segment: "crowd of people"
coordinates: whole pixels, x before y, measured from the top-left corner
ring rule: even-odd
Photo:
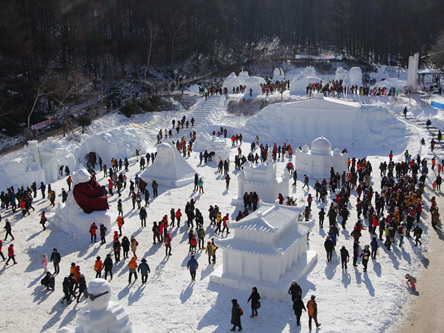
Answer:
[[[339,251],[342,269],[348,269],[347,264],[351,255],[355,268],[361,259],[364,273],[368,268],[368,262],[377,258],[378,248],[384,246],[388,252],[394,247],[402,247],[404,238],[414,238],[416,247],[421,245],[421,235],[425,227],[423,216],[423,199],[427,177],[432,175],[428,168],[428,161],[419,155],[414,158],[406,151],[403,161],[394,161],[392,151],[386,161],[380,163],[379,170],[381,179],[379,192],[374,190],[372,176],[376,171],[368,159],[349,158],[348,169],[341,174],[331,168],[329,180],[315,181],[314,187],[310,187],[308,175],[304,175],[303,188],[307,193],[307,205],[304,212],[305,219],[314,218],[311,214],[314,200],[321,206],[318,216],[319,229],[323,229],[325,216],[329,219],[328,234],[324,243],[328,264],[331,264],[340,237],[339,228],[347,230],[352,213],[350,198],[356,195],[356,221],[349,230],[353,243],[351,252],[343,244]],[[113,278],[116,263],[128,259],[128,284],[138,279],[137,272],[142,276],[141,283],[145,285],[151,271],[147,258],[139,258],[137,254],[139,243],[135,236],[124,235],[125,214],[120,197],[127,195],[132,201],[132,210],[137,210],[141,229],[147,227],[148,214],[148,206],[158,195],[158,184],[154,178],[151,184],[152,197],[147,182],[136,174],[127,187],[127,174],[130,166],[128,158],[121,159],[111,158],[109,169],[96,154],[89,156],[87,165],[93,179],[102,171],[107,180],[107,184],[102,187],[108,198],[118,194],[117,206],[118,214],[116,221],[119,230],[109,234],[105,225],[93,221],[89,227],[90,242],[94,247],[99,233],[101,246],[112,237],[112,253],[106,253],[104,261],[99,254],[91,266],[96,278]],[[165,257],[172,256],[173,230],[186,234],[189,244],[188,253],[181,253],[190,257],[186,265],[194,283],[199,265],[196,254],[206,252],[209,266],[216,263],[217,245],[213,235],[229,235],[229,213],[222,213],[216,203],[208,208],[209,225],[212,229],[209,236],[204,228],[204,216],[196,206],[195,199],[191,197],[182,208],[175,206],[151,223],[153,246],[165,246]],[[47,197],[53,207],[57,197],[50,184],[41,183],[39,188],[35,182],[29,186],[16,189],[12,186],[0,193],[1,209],[15,213],[18,208],[23,216],[31,214],[30,209],[35,210],[32,203],[40,189],[43,200]],[[239,145],[235,159],[235,169],[240,170],[246,161],[255,163],[287,159],[292,160],[293,150],[291,144],[271,145],[261,143],[258,136],[250,145],[250,152],[245,156],[242,151],[242,134],[233,134],[231,138],[232,146]],[[60,302],[70,304],[74,299],[78,303],[86,292],[86,279],[77,263],[69,264],[69,274],[63,278],[62,287],[64,296]],[[299,327],[302,310],[308,311],[310,331],[313,321],[318,328],[317,305],[313,294],[305,307],[302,298],[302,288],[294,280],[288,292],[292,295],[293,307]],[[54,292],[62,256],[55,247],[50,257],[43,255],[42,260],[44,276],[40,283]],[[258,208],[259,196],[255,191],[243,194],[243,210],[239,209],[236,222]],[[173,143],[178,151],[189,157],[196,137],[196,132],[192,130],[188,143],[185,136]],[[242,309],[236,299],[232,299],[232,331],[242,328],[241,321]],[[135,156],[140,171],[155,161],[157,154],[146,152],[144,156],[138,149]],[[257,316],[261,305],[259,291],[254,287],[247,302],[251,302],[252,318]],[[435,174],[434,189],[440,192],[442,166],[444,161],[440,162],[433,158],[431,170]],[[224,175],[227,190],[229,190],[229,159],[217,161],[218,175]],[[67,178],[68,191],[62,190],[61,201],[65,202],[72,183],[69,167],[60,166],[60,175]],[[431,215],[432,227],[436,228],[439,221],[439,208],[433,196],[429,210]],[[179,121],[172,120],[172,128],[178,133],[182,128],[194,127],[194,118],[189,123],[185,116]],[[195,173],[193,194],[204,194],[202,177]],[[297,185],[297,172],[290,161],[285,167],[293,179],[293,186]],[[172,129],[158,132],[158,142],[174,136]],[[5,242],[9,237],[14,240],[11,223],[5,220]],[[11,260],[16,265],[14,245],[9,244],[7,266]],[[199,154],[200,164],[210,162],[210,154],[206,151]],[[295,205],[293,198],[287,197],[287,202],[280,194],[279,204]],[[361,246],[363,233],[367,230],[372,241]],[[43,210],[39,219],[45,231],[47,219]],[[228,130],[221,127],[216,133],[227,138]],[[54,266],[54,273],[48,272],[47,265],[52,262]],[[187,218],[181,229],[182,210]],[[322,91],[325,87],[313,85],[313,89]],[[330,87],[335,91],[342,81]],[[357,93],[357,87],[352,87],[352,93]],[[6,259],[1,250],[0,240],[0,255]],[[311,189],[315,192],[315,197],[310,193]]]

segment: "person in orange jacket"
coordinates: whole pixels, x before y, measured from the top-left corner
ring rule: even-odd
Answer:
[[[312,326],[312,319],[314,319],[316,326],[316,327],[320,327],[321,325],[317,320],[317,304],[315,300],[315,295],[312,295],[310,300],[308,301],[307,306],[307,310],[309,318],[309,330],[311,330]]]
[[[137,280],[137,274],[136,269],[138,265],[136,261],[137,259],[137,257],[135,256],[133,256],[128,265],[129,267],[129,278],[128,282],[130,285],[132,276],[133,275],[135,276],[135,280]]]
[[[96,242],[96,233],[98,228],[95,222],[93,222],[90,227],[90,230],[89,230],[91,237],[91,243]]]
[[[123,216],[120,216],[120,214],[116,220],[119,230],[119,236],[122,236],[122,227],[124,223],[124,221]]]
[[[96,278],[101,278],[101,273],[103,269],[103,264],[99,255],[96,259],[94,267],[94,271],[96,271]]]

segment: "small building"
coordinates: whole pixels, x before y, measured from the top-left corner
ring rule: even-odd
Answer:
[[[238,179],[238,198],[233,201],[242,200],[245,192],[257,192],[259,199],[265,202],[273,203],[278,198],[278,194],[281,193],[284,197],[288,196],[289,190],[289,184],[290,176],[287,172],[283,172],[282,178],[276,175],[276,169],[272,163],[267,162],[256,165],[248,161],[248,164],[244,165],[243,169],[240,173]]]
[[[287,294],[288,288],[292,280],[301,278],[316,260],[316,253],[308,250],[307,236],[313,226],[313,221],[302,222],[297,220],[304,208],[292,206],[285,206],[276,204],[264,204],[255,211],[238,222],[233,222],[229,224],[234,232],[233,236],[229,238],[216,240],[216,245],[223,249],[223,265],[215,270],[210,279],[214,282],[232,287],[250,290],[252,286],[257,286],[263,296],[283,299]]]
[[[310,177],[323,179],[324,178],[328,179],[330,176],[330,171],[333,166],[335,173],[338,172],[341,174],[348,169],[348,153],[343,153],[337,148],[332,151],[330,141],[326,138],[321,136],[313,140],[311,144],[311,150],[306,144],[301,149],[297,149],[295,153],[295,167],[299,175],[306,174]]]

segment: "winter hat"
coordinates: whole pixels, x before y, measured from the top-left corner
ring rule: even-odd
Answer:
[[[315,295],[311,295],[311,299],[313,300],[317,297]]]
[[[144,258],[140,261],[145,262],[146,262],[146,259]]]
[[[99,260],[102,258],[99,256],[98,255],[96,259]]]
[[[237,299],[233,299],[230,301],[234,304],[238,303],[237,302]]]

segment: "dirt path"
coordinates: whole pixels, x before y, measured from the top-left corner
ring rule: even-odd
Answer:
[[[418,273],[417,278],[418,282],[417,284],[418,296],[411,295],[408,300],[402,317],[400,322],[393,326],[391,331],[397,333],[415,333],[419,332],[432,333],[439,333],[444,332],[444,317],[443,313],[444,305],[444,284],[442,279],[444,271],[444,237],[443,224],[441,223],[437,232],[430,230],[430,238],[429,251],[424,255],[426,263],[424,268]],[[438,202],[441,218],[441,222],[444,217],[444,196],[436,196]]]

